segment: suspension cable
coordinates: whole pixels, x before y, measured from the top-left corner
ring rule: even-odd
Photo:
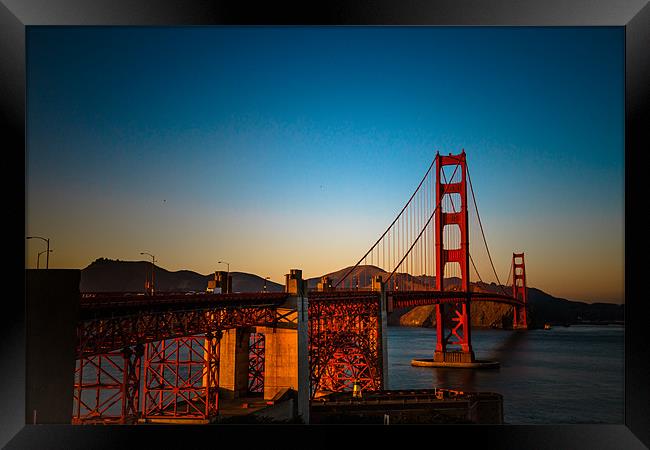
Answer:
[[[497,273],[494,266],[489,249],[480,217],[480,214],[478,209],[476,200],[472,185],[471,178],[468,165],[466,163],[466,168],[472,196],[473,201],[477,214],[478,220],[485,245],[488,254],[489,260],[497,281],[501,287],[501,283]],[[506,295],[505,289],[501,288]]]
[[[418,241],[421,236],[426,229],[428,225],[438,209],[437,205],[436,207],[430,216],[427,222],[417,237],[411,245],[407,252],[404,255],[387,279],[386,282],[390,280],[393,275],[397,270],[409,254],[410,252]]]
[[[470,260],[473,267],[478,277],[480,282],[483,283],[484,283],[481,277],[479,272],[478,271],[470,253]]]
[[[513,263],[511,259],[510,266],[510,267],[508,271],[508,277],[506,282],[505,287],[507,287],[507,285],[510,279],[510,277],[512,273],[512,265]]]
[[[353,272],[353,271],[373,249],[374,249],[397,221],[408,206],[417,193],[430,172],[435,163],[436,160],[435,157],[427,171],[414,192],[400,212],[397,216],[375,243],[357,263],[338,281],[334,287],[335,288]]]
[[[470,261],[479,279],[479,281],[483,283],[483,281],[477,268],[474,262],[472,257],[471,252],[468,252]],[[449,198],[453,212],[456,213],[455,205],[452,197],[450,196]],[[443,170],[443,176],[445,183],[450,183],[450,179],[449,181],[446,177]],[[453,180],[453,176],[452,174],[451,180]],[[469,285],[469,279],[468,281],[468,287]],[[469,272],[468,275],[469,277]]]
[[[421,236],[431,221],[431,220],[440,207],[441,199],[436,202],[437,203],[432,213],[424,226],[413,243],[409,249],[391,273],[387,279],[386,282],[390,280],[393,275],[397,270],[400,266],[413,247],[418,241]],[[452,180],[459,166],[457,164],[452,174],[451,178]],[[444,171],[443,174],[444,177]]]

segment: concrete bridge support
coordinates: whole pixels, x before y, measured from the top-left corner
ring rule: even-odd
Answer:
[[[293,268],[286,277],[285,291],[292,294],[282,306],[277,309],[277,326],[261,326],[244,329],[232,329],[224,331],[220,346],[219,391],[221,398],[230,399],[240,398],[249,394],[251,351],[249,345],[251,333],[264,334],[263,363],[263,396],[265,400],[271,400],[284,389],[292,389],[298,392],[297,413],[305,423],[309,423],[309,392],[308,319],[308,304],[306,283],[302,278],[302,271]]]
[[[248,391],[249,369],[249,350],[250,330],[246,329],[230,329],[224,331],[221,339],[220,350],[219,391],[221,398],[228,399],[233,399],[244,397]]]
[[[376,276],[372,282],[372,291],[380,291],[379,325],[379,329],[381,349],[380,357],[381,359],[381,382],[382,390],[388,390],[388,348],[387,323],[388,301],[385,283],[382,282],[382,276]]]
[[[298,330],[290,329],[275,329],[268,327],[257,327],[257,332],[265,334],[264,375],[264,400],[270,400],[281,391],[288,388],[298,391],[299,386],[298,373]]]
[[[308,337],[309,332],[308,324],[309,318],[308,313],[307,282],[302,279],[302,271],[297,269],[291,269],[290,273],[286,275],[285,291],[291,294],[286,305],[295,311],[296,330],[290,339],[286,334],[284,340],[277,340],[279,344],[285,343],[284,348],[280,345],[276,346],[276,350],[287,351],[293,355],[290,361],[286,361],[283,366],[279,365],[274,376],[277,384],[284,383],[288,381],[295,382],[295,388],[298,392],[297,413],[304,423],[309,424],[310,376]]]

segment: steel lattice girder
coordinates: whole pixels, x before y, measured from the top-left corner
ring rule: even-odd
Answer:
[[[344,347],[336,351],[326,368],[325,373],[321,376],[320,385],[320,389],[328,391],[337,391],[352,390],[355,383],[359,383],[362,390],[368,390],[372,391],[380,389],[377,374],[374,373],[376,369],[370,365],[366,358],[366,352],[362,351],[357,347]]]
[[[390,292],[386,295],[391,299],[393,308],[398,308],[438,304],[461,303],[465,302],[469,298],[470,303],[477,302],[489,302],[507,304],[517,307],[523,305],[523,302],[512,297],[498,294],[472,292],[468,293],[460,291],[445,291],[445,292],[431,291],[425,292],[419,291],[407,292],[396,293]]]
[[[248,389],[248,393],[257,393],[264,392],[264,381],[265,349],[265,336],[261,333],[251,333],[249,340],[249,363],[248,372],[249,376]]]
[[[145,350],[143,395],[144,399],[142,417],[146,419],[155,418],[186,418],[210,420],[218,414],[218,376],[219,354],[219,337],[209,335],[170,339],[148,343]]]
[[[138,417],[140,372],[142,349],[140,345],[134,349],[126,348],[122,351],[116,351],[77,360],[74,378],[73,411],[72,424],[93,423],[135,423]]]
[[[146,312],[131,316],[102,318],[87,320],[79,323],[77,329],[77,358],[86,357],[101,353],[105,353],[128,346],[167,339],[203,334],[216,330],[253,326],[267,326],[272,327],[278,325],[278,317],[275,306],[259,307],[223,308],[204,310],[188,310],[157,312]]]
[[[362,382],[362,388],[377,390],[382,388],[380,326],[381,328],[379,297],[374,296],[368,299],[320,299],[309,303],[309,358],[311,371],[310,390],[312,398],[318,391],[330,390],[334,391],[351,390],[355,381]]]
[[[456,345],[460,346],[468,344],[466,331],[465,327],[468,326],[466,314],[466,304],[454,304],[453,315],[450,320],[457,323],[453,327],[446,341],[447,345]],[[456,339],[451,340],[452,335]]]

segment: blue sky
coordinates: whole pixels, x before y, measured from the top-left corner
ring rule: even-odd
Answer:
[[[164,268],[213,272],[217,260],[230,260],[231,268],[281,280],[290,267],[302,268],[307,276],[316,276],[355,263],[398,213],[435,155],[465,150],[481,214],[498,272],[506,273],[512,251],[526,251],[529,283],[558,296],[582,300],[623,301],[624,99],[624,28],[380,27],[192,27],[184,28],[30,27],[27,36],[28,81],[27,232],[51,237],[53,266],[82,268],[98,257],[140,259],[139,251],[153,252]],[[35,265],[38,242],[29,241],[27,265]]]

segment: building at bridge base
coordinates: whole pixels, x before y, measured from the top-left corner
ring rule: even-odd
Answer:
[[[387,390],[370,393],[361,398],[355,398],[353,393],[347,392],[333,393],[314,403],[312,410],[313,423],[324,424],[424,424],[503,424],[503,398],[500,394],[488,392],[466,392],[443,389],[410,389],[405,391]]]

